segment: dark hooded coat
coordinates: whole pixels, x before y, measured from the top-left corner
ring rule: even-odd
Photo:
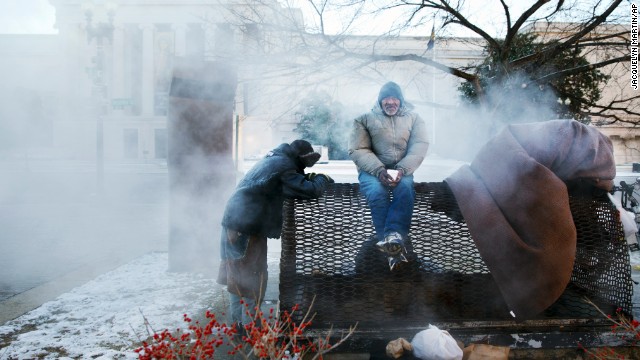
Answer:
[[[221,253],[222,260],[217,282],[227,286],[228,291],[243,297],[252,297],[259,300],[265,293],[267,276],[267,247],[266,238],[279,238],[282,230],[283,216],[283,205],[285,198],[311,199],[320,197],[330,179],[323,176],[317,176],[310,180],[306,179],[304,172],[305,166],[302,162],[297,151],[289,144],[284,143],[272,151],[263,159],[254,165],[243,178],[228,201],[222,220],[223,230]]]
[[[305,178],[304,167],[295,150],[285,142],[273,150],[264,158],[253,166],[242,179],[227,203],[223,217],[222,224],[225,228],[234,230],[243,233],[279,239],[282,228],[282,216],[284,198],[292,198],[311,199],[320,197],[328,181],[325,177],[319,176],[310,181]]]

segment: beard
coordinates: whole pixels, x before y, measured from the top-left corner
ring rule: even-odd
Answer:
[[[383,107],[386,114],[391,116],[396,114],[399,108],[399,107],[393,104],[388,104]]]

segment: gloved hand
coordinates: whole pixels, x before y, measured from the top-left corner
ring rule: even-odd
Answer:
[[[317,173],[308,173],[306,174],[305,175],[305,179],[309,181],[313,181],[318,177],[323,177],[327,182],[332,183],[335,181],[329,176],[325,174]]]
[[[329,176],[325,174],[316,174],[316,176],[323,177],[327,180],[328,183],[334,183],[335,181]]]
[[[382,169],[378,174],[378,178],[381,183],[386,186],[391,186],[392,182],[393,184],[393,179],[388,173],[386,169]]]

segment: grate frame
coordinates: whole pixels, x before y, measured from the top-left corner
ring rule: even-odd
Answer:
[[[374,248],[373,231],[369,209],[357,183],[332,183],[321,198],[310,200],[289,200],[285,201],[279,286],[280,309],[289,309],[296,305],[300,306],[298,321],[311,306],[314,314],[313,328],[346,327],[357,323],[360,330],[377,329],[382,323],[387,327],[420,327],[428,323],[437,324],[508,322],[512,319],[496,285],[475,245],[453,195],[445,182],[415,183],[416,198],[410,233],[410,263],[399,271],[389,272],[384,255]],[[570,282],[561,297],[528,325],[548,326],[549,321],[592,321],[602,318],[601,314],[583,300],[586,296],[604,311],[614,313],[619,307],[625,314],[631,314],[632,285],[628,250],[616,209],[605,194],[579,193],[570,195],[571,209],[578,235],[575,262]]]

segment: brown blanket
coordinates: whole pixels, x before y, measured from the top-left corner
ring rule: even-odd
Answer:
[[[509,125],[482,148],[469,166],[465,165],[445,180],[452,189],[474,241],[514,316],[519,320],[530,318],[547,308],[562,294],[571,276],[575,255],[576,231],[570,210],[566,181],[587,179],[600,188],[610,191],[615,175],[615,165],[611,141],[596,129],[572,120],[556,120],[538,123]]]

